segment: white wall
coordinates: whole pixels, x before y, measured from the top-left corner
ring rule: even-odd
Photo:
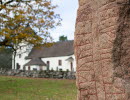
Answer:
[[[25,57],[27,57],[32,48],[33,48],[25,43],[22,43],[20,44],[21,48],[20,48],[17,50],[17,53],[15,58],[15,68],[14,68],[14,61],[13,60],[14,60],[14,57],[12,57],[13,59],[12,59],[12,69],[16,69],[17,65],[18,62],[20,66],[20,69],[23,69],[24,64],[25,64],[30,61],[30,60],[25,59]],[[21,57],[20,57],[21,54]],[[13,56],[13,55],[12,56]]]
[[[57,57],[43,58],[42,59],[46,64],[48,60],[50,63],[50,69],[54,68],[53,69],[53,70],[57,70],[57,66],[59,70],[60,69],[61,69],[65,71],[66,71],[68,68],[70,72],[71,68],[71,66],[69,61],[66,61],[66,59],[70,58],[68,57],[73,57],[74,58],[73,65],[74,71],[76,71],[76,65],[75,56],[74,55],[68,56]],[[62,60],[62,64],[60,67],[59,64],[59,60]]]
[[[73,57],[74,58],[73,65],[74,71],[76,71],[76,65],[75,56],[73,55],[69,56],[57,57],[43,58],[42,57],[42,62],[43,60],[46,64],[48,60],[50,63],[50,67],[49,65],[50,70],[53,69],[53,70],[57,70],[57,66],[58,68],[59,69],[63,69],[61,70],[66,71],[68,69],[70,72],[71,70],[71,66],[69,61],[66,61],[66,59],[70,58],[68,57]],[[25,53],[21,55],[21,58],[18,57],[20,56],[16,56],[16,63],[19,63],[20,67],[20,68],[22,71],[24,66],[27,62],[31,61],[24,58],[29,54],[27,53]],[[37,68],[35,69],[40,70],[40,67],[37,65],[32,65],[31,67],[30,65],[30,70],[33,70],[33,68]],[[63,65],[59,66],[59,60],[63,61],[62,62],[62,64]],[[44,66],[43,65],[43,70],[46,70],[48,68]],[[25,69],[28,70],[28,66],[25,66]]]
[[[41,70],[40,68],[42,67],[42,70],[44,70],[48,69],[46,68],[48,67],[44,66],[43,66],[34,65],[30,66],[30,70],[32,70],[35,68],[35,69],[40,70]],[[28,68],[29,66],[25,66],[25,70],[29,70]]]
[[[18,54],[16,57],[15,70],[17,66],[17,63],[19,63],[20,67],[20,69],[23,69],[24,65],[32,59],[25,59],[26,56],[28,56],[28,53],[25,53],[21,55],[21,57],[20,59]]]

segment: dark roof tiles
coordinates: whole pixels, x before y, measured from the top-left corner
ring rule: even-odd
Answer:
[[[69,40],[71,41],[58,42],[54,43],[54,45],[50,47],[45,47],[37,48],[33,48],[29,55],[28,55],[27,59],[38,58],[42,58],[53,57],[68,56],[74,54],[73,41],[74,40]]]
[[[24,66],[36,65],[45,66],[47,65],[39,58],[35,58],[31,59],[28,63],[27,62]]]

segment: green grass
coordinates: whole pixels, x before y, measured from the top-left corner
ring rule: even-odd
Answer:
[[[0,76],[0,100],[76,100],[76,91],[75,80],[67,80],[49,79],[36,79],[30,78],[32,79],[27,78],[23,78],[11,77]]]

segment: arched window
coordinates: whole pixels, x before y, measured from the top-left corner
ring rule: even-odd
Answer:
[[[20,69],[20,64],[18,62],[16,66],[17,66],[17,69]]]
[[[69,63],[71,64],[71,71],[73,71],[73,62]]]
[[[63,65],[62,64],[62,60],[59,60],[59,66]]]
[[[19,58],[21,58],[21,54],[19,54]]]
[[[30,70],[30,66],[28,66],[28,70]]]
[[[50,67],[50,61],[47,61],[47,66]]]

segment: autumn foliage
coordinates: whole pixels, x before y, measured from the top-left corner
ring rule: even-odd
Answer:
[[[30,44],[35,45],[41,45],[49,41],[50,42],[52,38],[50,36],[50,32],[49,34],[50,29],[54,28],[58,25],[60,25],[60,23],[61,19],[59,15],[54,13],[54,11],[57,6],[53,5],[52,4],[51,0],[0,0],[0,47],[10,47],[14,49],[18,49],[19,45],[22,41],[27,42]]]

